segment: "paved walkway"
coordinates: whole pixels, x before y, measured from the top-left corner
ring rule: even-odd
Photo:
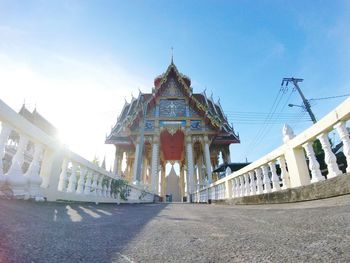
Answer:
[[[0,262],[350,262],[350,195],[341,197],[302,203],[281,205],[235,206],[180,204],[116,205],[97,205],[58,203],[40,203],[0,200]]]

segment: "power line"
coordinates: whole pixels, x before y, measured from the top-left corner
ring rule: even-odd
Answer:
[[[332,99],[337,98],[346,97],[350,96],[350,94],[345,94],[343,95],[333,96],[320,98],[316,98],[308,99],[313,101],[316,100],[321,100]]]

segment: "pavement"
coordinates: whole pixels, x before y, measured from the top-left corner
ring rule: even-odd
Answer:
[[[129,205],[70,203],[38,203],[25,201],[0,199],[0,262],[145,262],[350,262],[350,195],[333,198],[292,204],[235,206],[196,204],[161,204]]]

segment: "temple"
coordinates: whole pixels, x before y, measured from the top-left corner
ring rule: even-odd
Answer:
[[[114,168],[114,173],[121,175],[128,181],[146,186],[155,193],[165,198],[170,196],[172,201],[178,201],[189,200],[190,193],[212,182],[212,170],[219,165],[219,155],[221,154],[224,163],[231,163],[229,144],[240,143],[239,137],[229,123],[219,102],[214,102],[213,98],[208,98],[205,93],[193,93],[190,78],[180,73],[172,60],[165,73],[155,78],[152,93],[139,93],[138,98],[133,97],[130,103],[125,103],[115,125],[106,139],[106,143],[116,145]],[[178,180],[173,177],[166,179],[165,167],[167,163],[173,164],[177,163],[179,168]],[[171,174],[176,173],[173,168]]]

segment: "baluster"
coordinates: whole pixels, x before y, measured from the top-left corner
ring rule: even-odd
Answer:
[[[258,169],[255,169],[255,172],[257,180],[257,194],[263,194],[263,188],[262,173],[260,168],[256,168]]]
[[[264,165],[260,168],[262,169],[263,176],[264,192],[267,193],[271,192],[271,183],[270,179],[268,175],[268,169],[266,165]]]
[[[98,183],[98,188],[97,186],[98,190],[98,194],[96,195],[100,196],[103,196],[103,185],[102,187],[104,176],[102,175],[100,175]]]
[[[35,198],[36,201],[43,200],[44,200],[40,188],[41,182],[42,184],[42,179],[39,174],[40,170],[40,159],[42,158],[43,152],[43,147],[40,143],[36,143],[34,147],[34,152],[33,159],[25,175],[27,177],[28,183],[28,188],[29,196]]]
[[[311,183],[313,183],[325,180],[325,179],[322,175],[320,170],[320,166],[317,160],[314,152],[313,147],[311,142],[306,142],[306,143],[302,145],[306,152],[307,157],[309,158],[309,168],[311,172]]]
[[[273,162],[269,162],[268,164],[270,168],[271,173],[271,177],[273,186],[273,191],[277,191],[281,190],[280,184],[280,180],[277,174],[276,170],[275,161],[271,161]]]
[[[250,195],[256,195],[256,182],[254,177],[254,173],[255,172],[251,171],[247,174],[249,174],[250,180],[250,184],[251,188],[250,191]]]
[[[110,198],[112,197],[111,190],[112,179],[110,180],[109,180],[108,184],[107,193],[107,197]]]
[[[250,193],[250,186],[249,181],[248,174],[244,174],[245,187],[244,196],[248,196]]]
[[[91,185],[92,173],[89,169],[87,172],[87,175],[84,188],[84,195],[90,195],[91,193]]]
[[[87,172],[87,169],[84,167],[80,166],[80,176],[78,182],[78,186],[76,192],[78,194],[83,194],[84,192],[85,177]]]
[[[23,174],[22,167],[24,160],[24,155],[25,149],[28,143],[28,139],[25,135],[20,135],[20,138],[18,146],[16,153],[13,157],[12,159],[12,163],[10,168],[6,175],[6,180],[7,182],[10,186],[13,192],[14,196],[22,196],[27,197],[28,192],[27,191],[27,187],[28,179]]]
[[[9,125],[3,122],[1,124],[2,127],[0,135],[0,186],[6,182],[6,177],[4,176],[3,163],[3,159],[5,155],[5,151],[7,142],[12,129]]]
[[[345,121],[342,121],[337,124],[334,127],[336,130],[340,138],[343,143],[343,152],[346,158],[347,164],[346,172],[349,173],[350,173],[350,143],[349,134],[347,130]]]
[[[67,181],[67,175],[68,159],[66,158],[64,158],[61,169],[61,171],[59,179],[58,190],[63,192],[66,191]]]
[[[237,190],[236,182],[235,178],[233,180],[232,178],[232,183],[231,187],[232,185],[232,190],[233,198],[237,197],[236,188]]]
[[[282,189],[285,189],[290,188],[290,179],[289,172],[287,170],[286,166],[286,162],[284,156],[281,156],[276,159],[279,161],[279,162],[281,170],[281,176],[283,185]]]
[[[73,161],[72,163],[71,174],[69,178],[69,182],[67,190],[67,192],[72,193],[74,193],[76,190],[77,178],[76,174],[77,166]]]
[[[239,177],[240,187],[240,197],[243,197],[244,196],[245,188],[244,183],[243,176],[241,176]]]
[[[331,178],[335,177],[341,174],[342,172],[340,171],[336,162],[336,157],[332,151],[331,148],[328,137],[326,133],[322,133],[321,135],[317,136],[317,137],[320,141],[325,154],[325,161],[327,165],[328,171],[327,179]]]
[[[93,180],[91,188],[92,192],[91,190],[92,195],[97,195],[97,188],[98,174],[94,174],[93,176]]]

